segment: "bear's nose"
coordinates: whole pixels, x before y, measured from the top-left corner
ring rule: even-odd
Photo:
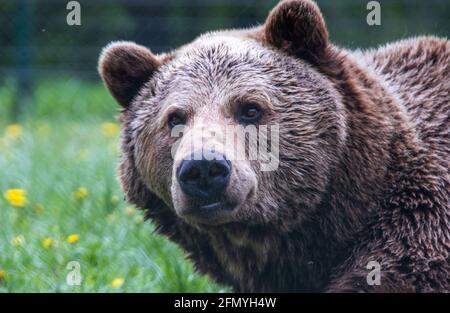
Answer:
[[[184,159],[177,170],[177,178],[181,188],[186,195],[204,200],[212,199],[221,195],[227,187],[229,183],[231,172],[231,162],[225,158],[222,154],[211,152],[206,156],[202,153],[199,160],[195,160],[195,154],[191,155],[190,159]]]

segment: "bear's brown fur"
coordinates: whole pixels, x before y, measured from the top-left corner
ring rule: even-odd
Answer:
[[[146,210],[148,217],[156,223],[158,231],[183,247],[198,270],[239,291],[327,291],[444,292],[450,290],[450,43],[447,39],[423,37],[402,41],[372,51],[350,51],[339,48],[329,42],[325,23],[317,6],[310,0],[287,0],[274,8],[263,26],[252,29],[210,33],[171,53],[156,56],[145,48],[132,43],[115,43],[104,49],[98,68],[106,85],[122,107],[121,120],[123,124],[120,169],[121,183],[129,201]],[[167,126],[168,115],[177,111],[188,128],[198,128],[198,117],[221,127],[237,123],[232,108],[248,102],[257,103],[264,114],[260,123],[280,125],[279,167],[275,172],[258,171],[258,161],[234,162],[225,204],[234,203],[230,213],[207,220],[194,218],[186,208],[191,204],[179,188],[175,174],[178,164],[171,154],[171,147],[175,142]],[[368,265],[373,260],[381,265],[381,285],[368,284]]]

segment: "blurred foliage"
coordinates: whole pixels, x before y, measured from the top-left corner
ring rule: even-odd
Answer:
[[[31,47],[33,55],[32,67],[42,73],[49,71],[67,71],[90,78],[96,77],[95,68],[98,55],[104,45],[113,40],[132,40],[151,47],[154,51],[159,52],[174,48],[191,40],[199,34],[209,30],[244,27],[263,23],[268,12],[279,1],[275,0],[120,0],[113,1],[99,0],[94,1],[80,0],[82,26],[70,26],[66,24],[67,1],[59,0],[25,0],[26,4],[32,8],[32,17],[22,24],[18,23],[22,0],[0,0],[0,19],[2,26],[0,33],[0,71],[11,70],[15,68],[14,57],[18,51],[17,40],[22,28],[30,26],[32,30]],[[382,26],[368,26],[366,20],[368,0],[343,0],[337,1],[317,0],[327,20],[332,40],[339,44],[350,47],[366,47],[417,34],[435,34],[448,37],[450,26],[450,0],[381,0],[382,14]]]
[[[64,121],[68,119],[75,121],[88,121],[94,119],[113,119],[117,115],[118,107],[101,82],[85,82],[76,78],[68,79],[63,80],[47,79],[37,81],[32,92],[33,103],[21,118],[21,120],[27,120],[32,119],[37,121],[52,120]],[[8,79],[0,87],[0,127],[7,124],[17,102],[17,97],[20,97],[13,79]]]
[[[338,1],[318,0],[317,1],[326,19],[331,39],[338,44],[350,48],[363,48],[375,46],[400,39],[418,35],[435,35],[448,37],[450,33],[450,0],[430,0],[426,1],[416,0],[381,0],[377,1],[381,4],[381,26],[369,26],[366,22],[366,18],[368,11],[366,8],[368,1],[364,0],[342,0]]]

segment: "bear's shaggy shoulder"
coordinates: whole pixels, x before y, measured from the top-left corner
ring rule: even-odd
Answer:
[[[397,130],[398,139],[394,141],[392,146],[395,157],[388,171],[389,187],[380,208],[372,218],[371,225],[364,230],[359,243],[342,269],[342,276],[337,277],[329,289],[335,291],[375,290],[384,291],[419,291],[424,292],[437,291],[444,292],[449,291],[450,281],[450,186],[449,182],[450,162],[450,44],[449,40],[432,37],[419,37],[387,45],[378,49],[363,53],[363,60],[358,60],[362,67],[388,90],[395,99],[405,117],[401,130]],[[382,260],[383,282],[381,286],[369,286],[360,280],[368,271],[362,266],[371,260]],[[356,58],[360,58],[361,54],[357,51]]]

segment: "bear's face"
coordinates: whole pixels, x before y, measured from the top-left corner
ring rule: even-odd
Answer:
[[[124,109],[124,132],[129,141],[122,148],[123,160],[132,160],[135,171],[148,190],[159,198],[183,220],[201,227],[233,223],[249,225],[276,224],[286,227],[299,221],[317,206],[326,189],[333,166],[338,162],[345,137],[345,119],[341,101],[331,82],[311,65],[296,57],[292,45],[287,46],[285,38],[276,37],[280,27],[276,18],[278,13],[275,8],[264,29],[254,30],[255,34],[265,32],[263,36],[242,35],[236,32],[223,32],[208,34],[168,55],[156,56],[145,48],[129,43],[116,43],[105,49],[100,64],[100,71],[107,86]],[[271,31],[270,23],[279,25]],[[286,10],[281,5],[278,11]]]

